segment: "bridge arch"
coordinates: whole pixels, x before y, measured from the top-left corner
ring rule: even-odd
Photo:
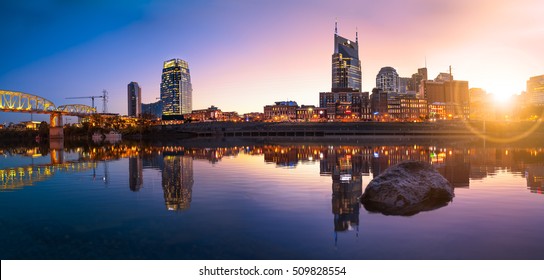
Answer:
[[[96,108],[91,107],[91,106],[80,104],[68,104],[64,105],[61,105],[57,107],[57,111],[58,111],[64,114],[76,115],[78,116],[83,115],[87,115],[91,114],[96,113]]]
[[[0,90],[0,110],[4,111],[21,112],[44,113],[49,113],[54,111],[57,109],[54,103],[42,97],[22,92],[5,90]]]

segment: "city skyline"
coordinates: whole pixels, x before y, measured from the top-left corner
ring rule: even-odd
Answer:
[[[395,67],[401,77],[409,77],[426,63],[431,77],[452,67],[455,78],[469,81],[471,85],[502,96],[523,92],[529,78],[544,73],[544,55],[539,49],[539,40],[544,34],[544,28],[538,22],[538,12],[544,3],[529,0],[513,3],[490,1],[390,1],[379,4],[369,1],[311,2],[313,9],[307,10],[308,1],[286,1],[177,3],[173,1],[138,1],[96,4],[82,3],[69,5],[47,2],[40,5],[20,3],[3,4],[8,23],[1,33],[11,44],[4,45],[0,78],[0,88],[25,92],[45,97],[59,104],[67,103],[64,97],[95,95],[106,89],[110,92],[109,112],[127,114],[126,84],[134,80],[142,86],[142,103],[150,103],[160,96],[160,79],[161,63],[173,57],[178,57],[191,63],[193,91],[193,109],[206,108],[213,104],[225,111],[250,112],[261,111],[263,105],[280,100],[294,100],[301,104],[318,104],[318,93],[330,90],[330,71],[331,37],[338,16],[338,35],[354,39],[357,30],[363,80],[362,91],[372,91],[376,75],[383,66]],[[175,17],[178,10],[183,10],[187,17]],[[1,114],[1,120],[11,119],[9,114]],[[172,44],[162,44],[168,35]],[[140,42],[134,45],[134,38]]]

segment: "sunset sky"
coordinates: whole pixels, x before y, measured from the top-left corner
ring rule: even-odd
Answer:
[[[224,111],[262,112],[263,106],[281,100],[294,100],[301,104],[318,105],[318,92],[330,90],[334,24],[338,17],[339,35],[355,40],[355,32],[358,27],[364,91],[371,91],[375,84],[375,77],[381,67],[390,66],[396,69],[400,76],[409,77],[427,62],[430,79],[440,72],[446,72],[451,64],[455,79],[468,80],[470,87],[480,87],[499,96],[518,94],[524,90],[529,77],[544,74],[544,25],[542,21],[544,0],[455,0],[314,1],[310,0],[294,1],[279,0],[267,1],[193,1],[155,0],[113,1],[82,0],[78,1],[44,0],[40,1],[1,1],[0,10],[2,20],[0,54],[0,88],[35,94],[49,99],[58,105],[77,102],[90,105],[90,100],[64,100],[70,96],[100,95],[103,88],[110,93],[109,112],[127,114],[126,87],[133,80],[142,86],[144,103],[154,102],[158,96],[163,61],[177,57],[189,62],[193,87],[193,109],[206,108],[213,104]],[[0,115],[0,123],[10,118],[6,112]]]

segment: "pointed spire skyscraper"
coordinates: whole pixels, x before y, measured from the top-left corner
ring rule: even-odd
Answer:
[[[361,65],[358,52],[358,32],[356,32],[356,41],[354,42],[342,37],[337,34],[337,22],[335,22],[334,47],[334,52],[332,56],[332,92],[360,92],[362,88],[362,82]]]

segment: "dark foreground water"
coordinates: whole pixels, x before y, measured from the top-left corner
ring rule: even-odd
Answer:
[[[34,148],[7,148],[0,150],[0,259],[544,259],[544,198],[541,194],[544,180],[544,150],[537,146],[484,146],[480,143],[468,144],[421,144],[399,141],[394,144],[373,143],[353,144],[209,144],[179,144],[166,146],[143,146],[120,144],[114,146],[84,147],[57,151]],[[368,213],[357,200],[371,179],[391,165],[406,159],[424,160],[433,164],[455,187],[455,199],[445,207],[408,216],[387,216],[380,213]]]

